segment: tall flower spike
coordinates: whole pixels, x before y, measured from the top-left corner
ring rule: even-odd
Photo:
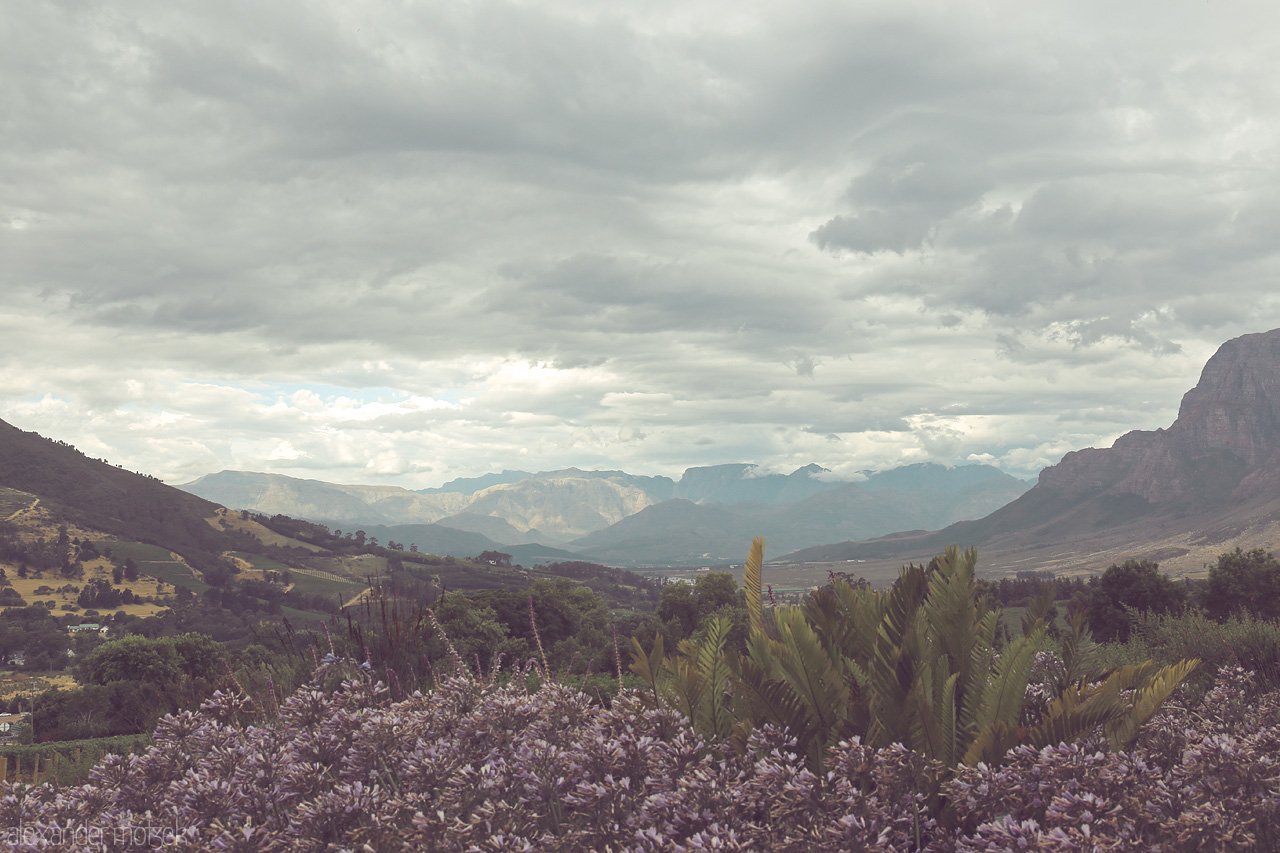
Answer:
[[[275,719],[279,719],[280,711],[279,701],[276,690],[276,686],[272,678],[269,675],[266,680],[266,687],[271,700],[270,709]]]
[[[532,630],[542,662],[543,678],[550,681],[552,677],[547,660],[544,648],[537,628],[533,597],[529,594],[528,599],[528,604],[530,619]]]
[[[611,629],[615,659],[616,670],[619,690],[623,690],[623,671],[619,645],[618,633],[616,623],[611,623]]]
[[[445,643],[454,666],[455,673],[462,674],[470,674],[468,670],[437,617],[434,610],[429,607],[426,611],[433,625],[438,632]]]

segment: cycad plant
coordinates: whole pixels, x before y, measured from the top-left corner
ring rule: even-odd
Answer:
[[[996,650],[999,609],[976,591],[976,551],[950,547],[927,567],[905,566],[893,587],[883,591],[856,588],[841,580],[811,596],[805,605],[764,609],[761,597],[764,541],[756,538],[745,566],[744,584],[750,623],[745,655],[724,648],[724,628],[713,623],[699,642],[683,642],[675,658],[663,659],[660,642],[649,655],[637,644],[633,670],[647,681],[651,703],[679,708],[708,737],[730,736],[743,746],[755,726],[768,723],[787,728],[819,777],[827,747],[854,735],[877,748],[898,743],[946,765],[999,763],[1009,748],[1023,743],[1038,746],[1073,740],[1103,726],[1113,749],[1125,747],[1198,661],[1158,668],[1153,663],[1096,673],[1074,665],[1034,726],[1021,725],[1032,664],[1046,642],[1044,618],[1028,620],[1021,636]],[[1088,641],[1078,621],[1067,644]]]

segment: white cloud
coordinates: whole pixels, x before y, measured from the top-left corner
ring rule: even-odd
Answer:
[[[306,453],[294,447],[290,441],[282,441],[268,454],[267,459],[271,461],[284,460],[290,461],[308,457]]]

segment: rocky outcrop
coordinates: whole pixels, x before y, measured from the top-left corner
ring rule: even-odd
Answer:
[[[1042,470],[1037,488],[1067,498],[1085,498],[1097,494],[1138,496],[1152,505],[1191,504],[1246,499],[1280,485],[1280,329],[1243,336],[1224,343],[1206,365],[1196,386],[1184,395],[1176,422],[1167,429],[1131,432],[1119,437],[1109,450],[1091,448],[1067,454],[1059,464]]]

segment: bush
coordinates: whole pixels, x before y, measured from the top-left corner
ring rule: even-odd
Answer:
[[[1202,660],[1202,670],[1188,678],[1194,693],[1202,695],[1213,682],[1219,669],[1239,666],[1256,674],[1260,684],[1267,687],[1280,687],[1280,623],[1242,615],[1234,616],[1219,622],[1193,610],[1177,615],[1139,615],[1135,620],[1129,642],[1113,653],[1117,662],[1149,658],[1166,664],[1193,654]]]
[[[1161,572],[1157,564],[1151,561],[1131,559],[1107,569],[1097,586],[1092,589],[1089,598],[1089,624],[1098,640],[1105,641],[1118,640],[1122,642],[1128,638],[1133,612],[1171,613],[1180,611],[1186,603],[1186,590]]]
[[[649,851],[736,850],[829,851],[908,850],[1192,850],[1275,849],[1280,818],[1280,771],[1273,757],[1280,749],[1280,693],[1256,694],[1249,673],[1231,669],[1194,713],[1166,708],[1144,729],[1130,751],[1108,754],[1100,741],[1013,750],[1003,767],[963,767],[947,782],[945,767],[897,744],[878,749],[852,738],[829,748],[822,778],[810,773],[792,738],[772,726],[757,727],[741,755],[690,732],[687,722],[668,710],[646,710],[635,693],[624,693],[606,710],[580,692],[552,683],[530,693],[516,676],[505,685],[449,678],[435,692],[392,703],[383,685],[360,676],[330,685],[352,671],[340,663],[325,666],[285,703],[273,725],[250,724],[262,713],[247,700],[220,694],[200,711],[165,717],[144,755],[106,757],[81,788],[0,784],[0,826],[22,826],[46,839],[71,824],[116,837],[141,826],[181,828],[163,839],[172,849],[285,849]]]

